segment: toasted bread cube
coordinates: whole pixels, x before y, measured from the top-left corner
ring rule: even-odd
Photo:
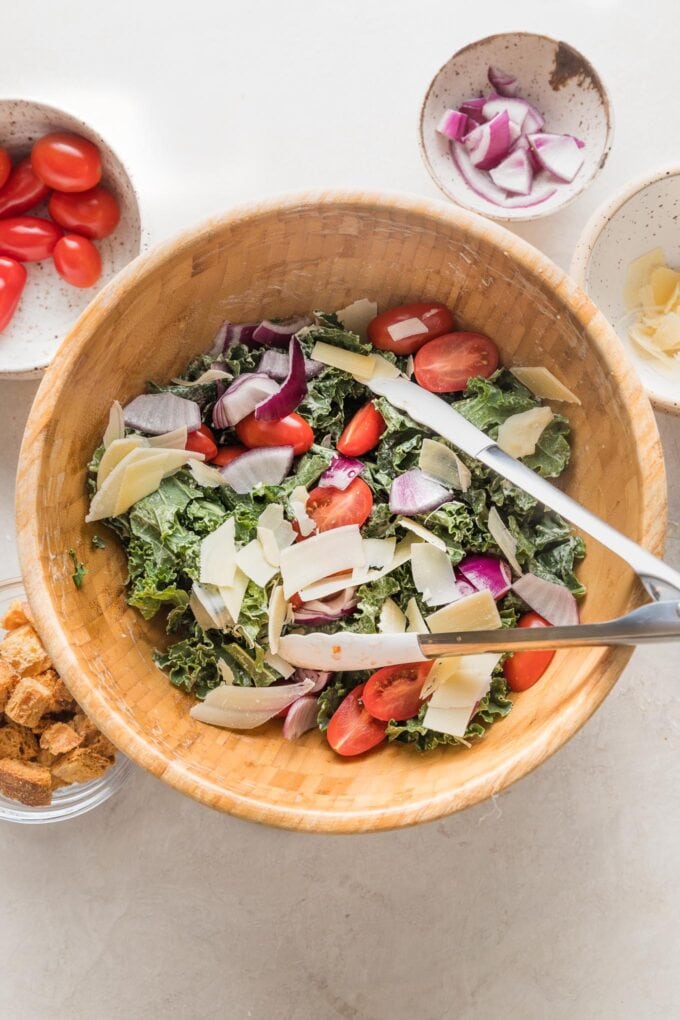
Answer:
[[[83,739],[71,726],[63,722],[55,722],[46,729],[42,734],[40,738],[40,745],[41,749],[46,750],[55,756],[61,755],[67,753],[80,745]]]
[[[77,709],[76,703],[65,684],[54,669],[51,668],[37,675],[36,679],[51,689],[51,697],[47,712],[52,713],[60,713],[66,711],[73,711]]]
[[[51,804],[52,782],[50,770],[39,765],[7,759],[1,759],[0,764],[0,793],[9,798],[20,802],[28,806],[44,806]]]
[[[82,736],[84,745],[89,746],[101,734],[93,722],[79,709],[72,719],[71,724],[78,734]]]
[[[25,761],[36,760],[38,753],[38,740],[29,728],[12,723],[8,723],[0,727],[0,758],[11,758]]]
[[[78,747],[58,759],[52,767],[52,774],[67,783],[84,783],[100,777],[107,771],[111,764],[110,760],[92,749],[87,747]]]
[[[33,677],[23,677],[15,688],[5,707],[5,716],[19,725],[25,726],[30,728],[37,725],[48,707],[51,696],[51,689]]]
[[[39,749],[36,759],[37,764],[44,766],[44,767],[51,768],[58,756],[45,749]]]
[[[33,621],[28,602],[24,600],[17,600],[12,602],[4,617],[0,621],[0,627],[8,631],[23,625],[28,624],[32,625]]]
[[[30,624],[25,624],[8,632],[4,639],[0,644],[0,658],[4,660],[23,676],[33,676],[43,672],[50,668],[51,662],[44,649],[36,632]]]
[[[0,712],[4,711],[7,701],[18,684],[20,679],[19,674],[4,660],[0,658]]]
[[[98,732],[96,737],[90,739],[86,746],[106,758],[113,764],[117,751],[116,747],[102,734]]]

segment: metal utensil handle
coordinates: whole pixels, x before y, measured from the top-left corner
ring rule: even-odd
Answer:
[[[419,635],[420,650],[429,658],[488,652],[551,649],[580,646],[629,645],[658,642],[680,641],[680,601],[663,601],[645,605],[620,618],[602,623],[567,626],[528,628],[513,628],[500,630]]]

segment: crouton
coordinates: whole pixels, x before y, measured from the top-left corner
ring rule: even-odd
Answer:
[[[19,725],[30,727],[37,725],[47,708],[50,701],[51,693],[50,688],[41,683],[34,677],[24,677],[16,686],[5,707],[5,716]]]
[[[35,760],[37,764],[49,768],[53,765],[58,756],[45,749],[39,749]]]
[[[0,794],[29,806],[44,806],[51,804],[52,784],[52,778],[49,769],[36,764],[22,762],[4,758],[0,762]]]
[[[54,669],[51,668],[37,675],[36,679],[52,690],[49,704],[46,710],[49,713],[60,713],[66,711],[73,711],[77,709],[76,703],[68,689]]]
[[[52,767],[52,775],[68,783],[84,783],[100,777],[107,771],[111,764],[109,759],[88,747],[79,747],[58,758]]]
[[[0,621],[0,627],[8,631],[26,624],[33,624],[33,621],[29,606],[26,601],[17,600],[12,602],[4,617]]]
[[[4,660],[0,658],[0,713],[4,711],[6,703],[20,680],[19,674]]]
[[[25,624],[8,632],[4,639],[0,644],[0,658],[3,659],[23,676],[33,676],[43,672],[51,667],[51,662],[44,649],[36,632],[30,624]]]
[[[27,761],[36,758],[38,751],[38,742],[29,729],[9,724],[0,727],[0,758],[9,758]]]
[[[55,722],[46,729],[42,734],[40,738],[40,748],[48,751],[56,756],[64,754],[79,746],[82,742],[83,738],[69,725],[63,722]]]
[[[92,738],[87,742],[86,746],[109,760],[110,764],[114,762],[117,751],[115,747],[102,733],[97,733],[96,737]]]
[[[73,717],[71,724],[78,734],[82,736],[84,745],[87,746],[101,734],[94,724],[82,711],[78,710]]]

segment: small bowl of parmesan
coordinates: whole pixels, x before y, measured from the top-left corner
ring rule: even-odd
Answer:
[[[680,414],[680,166],[673,166],[646,175],[620,192],[597,211],[586,226],[576,248],[570,273],[613,325],[627,350],[650,399],[656,408],[669,413]]]

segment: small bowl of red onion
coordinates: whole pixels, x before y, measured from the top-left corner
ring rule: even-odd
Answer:
[[[434,76],[422,104],[419,124],[421,156],[433,181],[450,200],[474,212],[502,221],[526,221],[552,214],[574,200],[590,184],[606,161],[612,144],[613,127],[610,98],[601,79],[587,59],[570,45],[539,34],[516,32],[486,37],[458,50]]]

